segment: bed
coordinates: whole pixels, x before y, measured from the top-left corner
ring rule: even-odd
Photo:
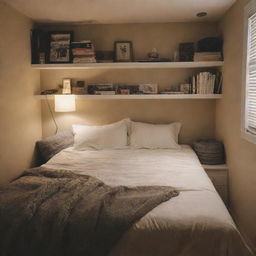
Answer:
[[[154,256],[158,255],[165,256],[242,256],[251,254],[235,225],[225,206],[202,167],[197,157],[191,148],[183,144],[180,149],[135,149],[105,150],[92,150],[78,151],[72,147],[62,150],[42,166],[51,169],[58,169],[70,170],[76,173],[90,175],[99,179],[108,185],[114,186],[118,185],[133,186],[161,185],[174,187],[181,193],[176,197],[159,205],[134,224],[131,229],[124,234],[121,239],[111,251],[108,256]]]

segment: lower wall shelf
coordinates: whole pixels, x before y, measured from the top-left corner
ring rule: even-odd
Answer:
[[[155,100],[162,99],[171,99],[175,100],[176,99],[218,99],[222,98],[222,94],[178,94],[174,95],[160,94],[153,94],[151,95],[76,95],[77,100],[78,99],[101,99],[122,100],[134,100],[157,99]],[[55,95],[35,95],[36,98],[41,99],[53,99]]]
[[[190,61],[192,62],[129,62],[121,63],[123,62],[105,63],[89,63],[73,64],[75,63],[67,64],[33,64],[31,65],[33,69],[41,69],[39,70],[46,69],[52,70],[57,69],[74,69],[78,70],[79,69],[161,69],[165,68],[169,69],[180,68],[195,68],[220,67],[224,65],[224,61],[204,61],[196,62]]]

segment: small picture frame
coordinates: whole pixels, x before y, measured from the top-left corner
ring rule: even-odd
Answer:
[[[143,93],[144,94],[157,94],[158,92],[158,85],[156,84],[140,84],[139,87],[139,91]]]
[[[120,94],[123,95],[129,95],[130,93],[130,89],[120,89]]]
[[[73,39],[73,32],[71,31],[61,31],[57,32],[55,31],[53,32],[49,32],[49,42],[48,59],[49,63],[70,63],[72,62],[71,55],[71,43]]]
[[[66,78],[64,79],[63,80],[63,85],[62,94],[71,94],[71,79],[67,78]]]
[[[185,94],[189,94],[191,89],[191,85],[189,84],[181,84],[180,87],[180,91],[184,93]]]
[[[115,61],[118,62],[132,62],[133,60],[133,46],[131,41],[115,41],[114,43]]]

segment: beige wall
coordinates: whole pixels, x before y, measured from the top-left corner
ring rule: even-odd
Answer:
[[[113,122],[128,116],[135,120],[151,122],[161,122],[165,123],[175,121],[181,121],[183,125],[181,136],[181,142],[189,143],[194,140],[200,138],[211,138],[215,136],[215,101],[199,100],[180,100],[174,101],[170,100],[158,101],[122,101],[78,100],[78,112],[71,114],[56,114],[57,121],[61,129],[67,128],[73,123],[79,123],[100,124]],[[75,40],[91,39],[94,43],[97,50],[112,50],[114,40],[132,40],[135,54],[135,58],[145,58],[148,52],[155,46],[162,57],[171,57],[178,48],[179,42],[195,42],[204,37],[217,35],[217,24],[213,23],[167,23],[165,24],[140,24],[106,25],[84,25],[65,27],[49,27],[53,30],[69,29],[74,31],[75,36]],[[176,69],[146,70],[141,69],[137,70],[47,70],[41,71],[41,85],[42,89],[54,88],[61,84],[63,78],[69,77],[75,80],[81,79],[88,83],[94,82],[99,83],[109,82],[116,83],[125,83],[132,84],[150,82],[159,84],[160,89],[166,88],[172,84],[176,84],[184,82],[193,74],[200,71],[200,69]],[[45,102],[43,102],[43,136],[54,134],[54,126],[51,120],[50,114],[46,106]]]
[[[220,28],[223,33],[225,45],[224,46],[225,61],[224,74],[224,89],[223,87],[224,98],[217,103],[216,118],[216,127],[218,137],[224,140],[226,149],[229,168],[230,197],[233,214],[242,231],[244,231],[256,248],[256,145],[249,142],[241,138],[240,128],[241,118],[241,97],[242,75],[243,40],[243,7],[249,0],[239,0],[221,21]]]
[[[156,47],[161,57],[173,57],[173,52],[177,50],[180,42],[194,42],[206,36],[213,36],[217,34],[217,23],[199,23],[193,22],[191,23],[169,23],[147,24],[126,24],[104,25],[99,24],[87,25],[61,26],[55,26],[41,27],[53,30],[70,30],[74,31],[74,40],[80,40],[91,39],[95,46],[96,50],[113,50],[115,40],[131,40],[133,44],[135,58],[145,58],[148,52],[154,47]]]
[[[34,99],[33,94],[38,90],[40,82],[40,72],[30,69],[30,30],[32,23],[30,20],[4,4],[0,0],[0,121],[0,183],[6,182],[20,174],[22,170],[29,167],[32,163],[35,141],[41,138],[41,122],[40,103]]]
[[[176,121],[182,122],[183,126],[180,137],[182,143],[189,143],[198,138],[213,138],[215,135],[215,103],[214,101],[200,100],[201,101],[193,100],[175,100],[171,101],[167,100],[117,100],[77,100],[77,112],[63,114],[59,113],[55,113],[57,123],[58,123],[60,130],[70,127],[71,124],[104,124],[116,121],[126,117],[129,117],[136,121],[141,121],[157,123],[166,123]],[[54,133],[55,128],[45,101],[43,101],[43,117],[42,115],[44,136],[55,134]]]

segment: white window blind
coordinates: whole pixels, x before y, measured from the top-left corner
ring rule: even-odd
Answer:
[[[247,49],[247,76],[246,87],[245,98],[246,96],[245,102],[246,106],[245,107],[245,128],[249,133],[254,134],[256,135],[256,15],[255,11],[253,15],[252,13],[248,18],[248,26]]]

